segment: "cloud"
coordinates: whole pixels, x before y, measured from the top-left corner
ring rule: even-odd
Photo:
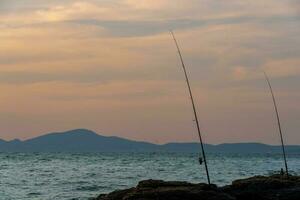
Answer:
[[[300,74],[300,59],[295,59],[296,58],[292,59],[276,60],[272,60],[266,63],[265,64],[263,67],[266,71],[270,72],[273,77],[282,77],[299,76]]]
[[[137,0],[121,0],[105,1],[91,0],[85,1],[75,0],[24,0],[14,1],[2,0],[0,4],[0,66],[1,112],[6,114],[2,117],[1,129],[6,131],[14,130],[12,135],[2,136],[7,138],[20,136],[29,137],[29,132],[48,131],[72,128],[76,125],[139,139],[141,134],[147,139],[159,138],[164,141],[173,136],[183,141],[196,139],[193,135],[181,134],[194,131],[191,125],[192,117],[184,79],[176,50],[168,29],[174,29],[183,54],[205,131],[209,132],[207,142],[244,141],[256,138],[271,143],[275,141],[266,134],[273,131],[271,116],[258,130],[256,123],[260,123],[268,111],[269,100],[261,70],[264,69],[269,73],[275,88],[279,88],[278,97],[285,112],[283,116],[291,133],[291,142],[300,140],[297,134],[298,126],[293,119],[297,116],[296,109],[299,99],[298,90],[300,46],[299,9],[295,0],[282,1],[278,0],[257,1],[183,0],[163,0],[159,1]],[[262,136],[261,127],[267,132]],[[165,136],[154,134],[164,132]],[[115,126],[116,121],[120,126]]]

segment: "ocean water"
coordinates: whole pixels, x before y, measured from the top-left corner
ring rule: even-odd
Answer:
[[[177,180],[195,182],[206,182],[204,166],[198,166],[198,154],[180,153],[138,153],[134,154],[126,153],[83,153],[79,154],[63,153],[0,153],[0,199],[3,200],[57,200],[86,199],[97,196],[101,193],[106,193],[118,189],[122,189],[134,186],[141,180],[150,179]],[[231,183],[234,179],[243,178],[259,174],[266,175],[279,170],[283,165],[281,155],[270,154],[262,155],[245,155],[233,154],[234,155],[208,154],[208,161],[212,182],[219,185],[223,185]],[[288,158],[289,166],[292,172],[300,174],[300,155],[290,155]]]

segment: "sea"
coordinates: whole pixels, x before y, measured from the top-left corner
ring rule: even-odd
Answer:
[[[139,181],[147,179],[155,179],[185,181],[196,183],[202,182],[206,182],[206,178],[204,165],[199,165],[198,159],[199,155],[194,153],[75,153],[0,153],[0,200],[87,200],[100,194],[135,186]],[[212,183],[222,186],[230,183],[234,180],[248,177],[256,175],[267,175],[278,172],[284,166],[281,154],[207,154],[208,166],[211,177]],[[288,155],[288,162],[291,173],[300,174],[300,154]]]

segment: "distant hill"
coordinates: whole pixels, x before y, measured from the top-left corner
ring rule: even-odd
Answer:
[[[23,141],[17,139],[10,141],[0,140],[0,152],[199,152],[199,143],[171,143],[160,145],[144,142],[135,141],[117,137],[112,137],[102,136],[92,131],[84,129],[78,129],[59,133],[52,133]],[[227,144],[213,145],[205,144],[205,148],[207,152],[216,153],[240,153],[244,154],[255,153],[281,153],[281,147],[256,143],[234,143],[232,144]],[[295,145],[293,146],[286,146],[287,152],[290,153],[300,153],[300,146]]]
[[[130,151],[128,152],[139,151],[151,151],[155,149],[156,145],[144,142],[138,142],[116,137],[107,137],[99,135],[92,131],[84,129],[78,129],[60,133],[52,133],[41,136],[31,139],[23,141],[17,140],[10,141],[3,143],[0,142],[0,151],[19,152],[123,152]]]
[[[281,146],[269,145],[258,143],[228,143],[224,144],[214,145],[205,144],[205,149],[207,152],[216,153],[238,153],[243,154],[264,153],[281,153],[282,151]],[[170,143],[163,145],[163,147],[166,151],[177,152],[199,152],[200,148],[198,143]],[[285,146],[287,154],[288,153],[292,153],[293,154],[300,153],[300,145],[287,145]]]

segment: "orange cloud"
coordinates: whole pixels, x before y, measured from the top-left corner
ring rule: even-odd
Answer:
[[[183,53],[190,77],[200,115],[208,142],[247,141],[257,138],[262,141],[275,142],[267,136],[273,131],[272,118],[264,119],[265,113],[273,112],[269,106],[269,97],[266,93],[261,70],[265,69],[275,81],[285,78],[298,84],[297,80],[288,78],[299,76],[299,21],[296,10],[292,3],[280,1],[260,1],[178,0],[149,1],[145,0],[103,1],[46,1],[40,2],[27,0],[26,8],[17,2],[5,2],[10,5],[5,12],[0,12],[0,109],[3,114],[1,118],[0,131],[10,133],[0,137],[6,138],[21,137],[26,138],[45,131],[60,130],[83,127],[97,130],[112,134],[139,139],[152,139],[188,141],[197,139],[193,132],[192,115],[183,75],[174,44],[168,32],[169,27],[174,29]],[[283,87],[278,94],[283,105],[281,109],[285,111],[283,117],[291,131],[291,142],[300,140],[297,135],[298,123],[293,122],[299,100],[298,89],[295,85],[291,88],[282,83]],[[260,124],[262,119],[267,120],[266,125]],[[262,127],[255,126],[258,122]]]

